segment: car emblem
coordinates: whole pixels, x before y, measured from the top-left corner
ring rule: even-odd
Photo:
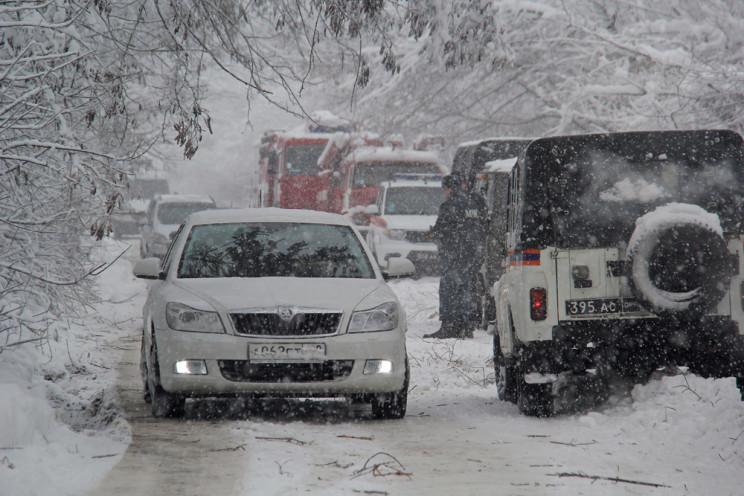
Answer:
[[[281,307],[277,310],[279,315],[282,320],[287,321],[291,320],[294,314],[294,312],[292,308],[288,307]]]

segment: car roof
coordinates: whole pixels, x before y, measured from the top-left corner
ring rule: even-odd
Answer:
[[[164,194],[156,196],[155,200],[159,203],[206,203],[215,204],[214,200],[210,197],[205,195],[187,194]]]
[[[241,209],[224,209],[206,210],[192,214],[189,218],[189,222],[193,224],[206,224],[252,222],[309,223],[339,225],[351,225],[347,218],[339,214],[308,210],[271,208],[245,208]]]

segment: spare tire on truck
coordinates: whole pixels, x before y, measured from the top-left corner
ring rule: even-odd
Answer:
[[[643,307],[661,317],[679,320],[694,320],[713,308],[719,303],[727,291],[733,274],[732,260],[717,216],[696,205],[675,203],[670,203],[638,218],[628,246],[629,284],[634,295]]]

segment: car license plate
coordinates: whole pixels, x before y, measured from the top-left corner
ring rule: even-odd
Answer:
[[[248,345],[248,357],[251,362],[276,362],[299,361],[314,361],[323,360],[326,355],[326,348],[325,343],[257,343]]]
[[[597,299],[566,300],[566,312],[569,316],[578,315],[612,314],[623,313],[637,313],[643,310],[637,300],[630,298],[599,298]]]

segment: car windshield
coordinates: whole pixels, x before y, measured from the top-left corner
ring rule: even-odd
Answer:
[[[437,215],[438,213],[440,204],[444,201],[444,193],[442,189],[438,187],[394,187],[387,190],[384,209],[383,213],[393,215]]]
[[[174,225],[179,225],[184,222],[187,216],[195,212],[214,208],[214,204],[208,203],[198,203],[178,202],[176,203],[163,203],[159,205],[157,215],[158,220],[161,224]]]
[[[535,149],[528,150],[530,170],[526,183],[524,216],[527,235],[544,239],[543,243],[582,247],[613,246],[628,240],[634,229],[636,219],[659,206],[674,202],[695,204],[719,216],[724,232],[740,232],[744,226],[744,174],[741,141],[733,139],[732,133],[700,132],[657,134],[627,133],[605,138],[600,135],[574,140],[570,137],[555,141],[545,140]]]
[[[305,144],[288,146],[285,151],[286,161],[286,173],[289,175],[318,175],[318,160],[326,146],[325,142],[320,144]]]
[[[374,272],[359,240],[349,226],[303,223],[267,222],[263,223],[241,223],[197,225],[192,228],[182,255],[178,271],[178,278],[259,277],[345,278],[375,278]]]
[[[441,172],[438,166],[432,163],[406,162],[386,162],[382,163],[377,163],[357,164],[353,180],[353,187],[357,188],[372,187],[378,187],[383,181],[389,181],[394,179],[395,174],[404,173],[439,174]]]

